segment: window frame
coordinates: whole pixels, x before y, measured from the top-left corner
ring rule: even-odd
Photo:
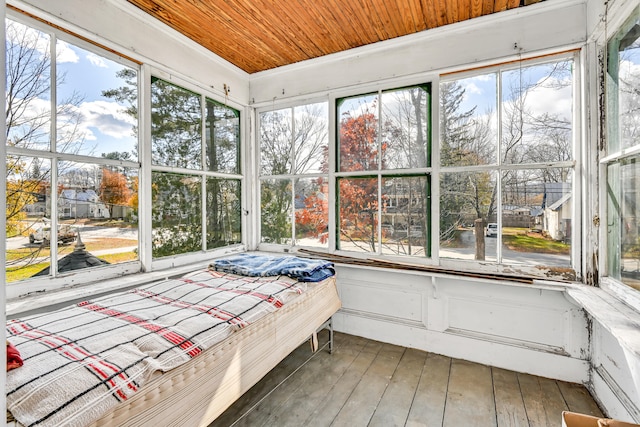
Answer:
[[[254,219],[254,246],[261,250],[276,252],[289,252],[289,250],[307,249],[312,250],[329,251],[332,244],[332,233],[328,233],[327,247],[309,246],[297,244],[295,222],[295,208],[291,217],[291,244],[279,244],[262,241],[262,220],[261,195],[262,181],[277,180],[287,180],[292,184],[291,195],[292,208],[295,206],[295,198],[296,182],[302,179],[325,178],[328,183],[329,209],[327,223],[330,230],[332,218],[332,206],[334,202],[331,189],[331,170],[332,166],[331,145],[332,137],[331,126],[332,116],[331,112],[332,105],[328,97],[314,97],[280,103],[273,103],[256,108],[254,114],[256,126],[255,139],[255,181],[256,185],[255,194],[256,217]],[[305,173],[295,173],[295,125],[296,120],[295,109],[299,107],[311,106],[317,104],[326,104],[327,141],[329,153],[328,158],[328,172],[324,173],[320,171]],[[290,150],[292,154],[292,167],[294,171],[282,174],[262,174],[261,155],[261,143],[260,134],[262,114],[281,110],[290,110],[292,131],[290,146]]]
[[[88,40],[62,27],[57,27],[39,19],[27,16],[19,11],[8,10],[5,17],[42,32],[51,35],[51,46],[56,46],[55,40],[61,40],[136,70],[137,74],[138,133],[137,137],[138,157],[135,161],[119,160],[58,152],[13,147],[5,147],[5,161],[10,154],[50,159],[52,163],[61,160],[107,166],[115,166],[132,168],[138,171],[138,213],[138,258],[132,261],[80,270],[27,279],[5,285],[7,300],[14,300],[31,295],[42,294],[48,295],[53,291],[67,290],[75,295],[86,297],[96,293],[121,288],[145,280],[138,273],[150,273],[161,270],[205,263],[213,257],[245,250],[248,224],[246,207],[250,191],[247,186],[247,158],[249,107],[236,102],[220,91],[182,75],[177,75],[170,69],[146,60],[138,60]],[[238,179],[241,189],[240,195],[241,215],[241,242],[232,245],[191,253],[153,259],[151,251],[152,221],[152,210],[142,208],[151,205],[152,160],[151,155],[151,76],[155,76],[199,94],[203,101],[202,108],[206,112],[206,100],[235,109],[239,113],[238,124],[239,140],[237,156],[238,173],[230,174],[206,171],[203,163],[203,176]],[[51,242],[51,265],[58,264],[57,242]],[[202,133],[203,155],[206,149],[205,127],[203,119]],[[52,215],[51,228],[57,227],[58,215]],[[51,127],[56,128],[55,113],[51,113]],[[52,195],[51,206],[57,206],[57,195]],[[49,182],[56,183],[53,176]],[[204,201],[206,194],[205,190],[202,195]],[[55,95],[50,102],[55,103]],[[206,243],[206,233],[202,241]],[[207,182],[202,180],[205,189]],[[167,167],[169,171],[176,168]]]
[[[139,254],[137,260],[91,268],[86,271],[81,270],[59,273],[56,267],[49,276],[30,278],[6,284],[6,298],[10,299],[43,292],[47,292],[59,289],[97,281],[119,276],[137,273],[141,270],[143,263]],[[102,47],[89,42],[69,32],[12,10],[8,10],[5,19],[9,19],[46,34],[50,35],[50,48],[53,54],[57,40],[65,41],[80,48],[136,70],[139,89],[141,85],[141,64]],[[51,162],[52,174],[49,181],[54,189],[58,187],[58,180],[57,167],[52,165],[61,161],[92,164],[98,166],[118,166],[136,169],[141,180],[141,169],[139,161],[115,160],[78,154],[72,154],[53,150],[52,142],[48,150],[42,150],[6,146],[5,157],[14,154],[22,156],[45,158]],[[50,135],[50,141],[54,140],[56,135],[56,106],[55,85],[52,84],[51,92]],[[50,266],[57,265],[58,259],[58,241],[50,241]],[[57,192],[53,192],[49,201],[52,212],[58,204],[58,197]],[[58,229],[58,215],[51,215],[51,229]],[[49,78],[52,83],[55,78],[55,60],[51,59],[51,68],[52,72]],[[140,135],[138,135],[138,149],[141,148]],[[140,108],[140,91],[138,97],[138,108]],[[142,249],[139,241],[138,250]]]
[[[144,257],[143,264],[150,267],[144,271],[153,271],[166,269],[181,265],[201,262],[212,257],[246,250],[247,222],[246,198],[249,191],[246,186],[247,179],[246,168],[246,108],[229,99],[222,99],[210,89],[203,86],[185,77],[172,74],[167,70],[156,66],[144,65],[146,77],[144,81],[145,89],[144,101],[147,105],[144,116],[145,121],[142,125],[144,136],[142,146],[142,172],[145,173],[148,184],[145,188],[144,200],[145,206],[153,206],[150,188],[153,173],[158,172],[180,174],[199,177],[201,181],[202,229],[202,250],[154,258],[152,254],[152,241],[153,231],[152,208],[144,213],[148,216],[144,226],[144,235],[148,236],[144,241]],[[154,164],[152,159],[151,122],[151,78],[156,78],[191,92],[198,94],[200,98],[200,108],[203,119],[200,131],[201,135],[201,154],[203,158],[199,169],[194,169]],[[232,245],[204,250],[206,246],[206,218],[205,214],[207,178],[217,178],[239,180],[241,188],[241,242]],[[207,99],[221,105],[225,105],[239,112],[239,127],[240,141],[238,155],[239,173],[233,174],[207,170],[205,161],[206,141],[206,128],[205,123]]]
[[[524,165],[513,164],[508,167],[513,170],[539,168],[570,168],[573,172],[572,195],[581,194],[583,184],[581,175],[582,163],[583,118],[582,91],[584,51],[580,48],[571,50],[548,52],[543,55],[518,55],[501,62],[496,62],[476,68],[437,74],[429,74],[382,81],[372,84],[359,85],[329,93],[330,112],[329,117],[329,200],[329,248],[320,252],[355,258],[367,257],[402,263],[410,262],[419,265],[441,267],[452,272],[463,271],[500,274],[514,272],[538,280],[581,280],[585,263],[580,256],[583,247],[582,206],[578,197],[571,197],[572,232],[570,253],[571,273],[567,275],[566,267],[503,264],[503,263],[443,258],[439,257],[440,243],[432,240],[430,257],[411,257],[396,255],[354,252],[337,249],[337,178],[358,175],[353,172],[339,172],[337,168],[337,149],[338,115],[337,103],[339,99],[374,93],[380,93],[413,86],[430,85],[431,108],[430,125],[431,163],[429,167],[420,169],[420,173],[431,175],[431,211],[438,213],[431,215],[431,236],[439,236],[440,184],[440,174],[443,169],[440,163],[440,82],[522,67],[564,60],[572,60],[572,122],[571,141],[572,159],[568,161],[531,163]],[[275,99],[270,105],[262,104],[256,111],[256,123],[260,113],[302,104],[310,100],[285,101],[278,103]],[[296,251],[296,247],[288,245],[261,244],[259,230],[256,239],[256,247],[261,250],[281,252]],[[363,171],[364,175],[396,176],[398,170],[380,170],[376,171]],[[466,171],[467,167],[454,166],[444,169],[449,172]],[[482,165],[473,169],[488,171],[496,169],[495,165]],[[255,161],[260,164],[259,149]],[[260,202],[260,194],[255,194],[256,202]],[[412,170],[407,169],[400,172],[410,174]],[[259,225],[260,219],[259,215],[256,220]]]
[[[608,170],[610,166],[621,165],[627,160],[640,155],[640,143],[626,148],[620,139],[614,150],[609,150],[612,139],[620,133],[619,127],[618,88],[617,84],[615,94],[609,87],[608,79],[612,44],[630,24],[634,20],[640,23],[640,6],[630,4],[612,20],[608,33],[606,32],[598,45],[605,59],[601,64],[600,77],[603,81],[604,89],[604,103],[600,105],[600,116],[603,120],[604,145],[601,149],[597,170],[600,184],[599,189],[599,237],[604,255],[599,260],[599,283],[600,287],[637,311],[640,311],[640,292],[610,274],[612,250],[609,245],[608,231],[609,217],[609,199],[607,190],[609,179]],[[619,58],[618,51],[615,58]],[[622,262],[620,257],[617,262]]]

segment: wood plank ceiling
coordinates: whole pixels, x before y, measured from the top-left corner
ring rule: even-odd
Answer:
[[[540,0],[185,0],[127,0],[131,3],[248,73],[253,73],[369,44],[535,3]]]

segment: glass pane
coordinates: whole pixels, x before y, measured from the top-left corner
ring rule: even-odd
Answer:
[[[521,264],[571,267],[570,253],[572,232],[572,170],[564,168],[553,168],[551,169],[536,169],[505,172],[502,179],[503,184],[502,193],[502,227],[501,234],[503,246],[503,262],[511,264]]]
[[[151,91],[151,99],[152,109],[151,113],[152,159],[153,163],[159,165],[195,169],[202,169],[202,140],[201,129],[202,123],[201,96],[152,76]]]
[[[56,45],[57,79],[57,134],[56,143],[58,152],[77,154],[99,157],[106,157],[136,161],[138,157],[137,148],[137,72],[97,54],[59,40]]]
[[[461,172],[459,173],[444,173],[440,175],[440,234],[439,238],[440,244],[439,256],[445,258],[497,261],[497,255],[497,220],[497,201],[496,172]]]
[[[460,166],[493,164],[497,163],[497,97],[496,74],[492,73],[453,81],[445,82],[440,84],[440,121],[441,141],[440,156],[442,166]]]
[[[189,175],[158,172],[152,172],[152,253],[155,258],[198,251],[202,249],[201,178]]]
[[[225,173],[240,174],[240,115],[238,111],[208,99],[206,101],[207,114],[206,125],[206,166],[207,170]]]
[[[502,72],[502,133],[501,150],[502,162],[506,164],[516,164],[572,160],[572,116],[573,112],[572,93],[572,74],[573,62],[568,60],[558,62],[536,65]]]
[[[378,95],[365,95],[357,97],[343,99],[339,101],[338,114],[338,142],[339,152],[338,157],[339,171],[354,171],[377,170],[379,153],[378,132]]]
[[[58,162],[59,183],[57,212],[58,218],[58,268],[59,272],[138,260],[137,185],[138,178],[136,169],[70,162]],[[45,237],[45,241],[49,241],[53,234],[49,231]],[[81,245],[76,239],[80,233]]]
[[[7,145],[19,147],[46,151],[50,149],[51,108],[51,70],[50,39],[48,35],[19,23],[6,19],[6,103]]]
[[[378,239],[377,235],[378,213],[378,191],[377,186],[378,180],[374,178],[338,178],[339,224],[339,249],[360,252],[377,252]]]
[[[640,140],[640,95],[637,90],[640,85],[640,36],[639,32],[640,24],[636,13],[630,22],[626,24],[624,29],[612,42],[615,49],[611,54],[609,68],[614,72],[615,86],[609,89],[616,91],[611,93],[612,101],[618,96],[617,111],[617,133],[609,144],[609,152],[632,147],[638,145]],[[614,120],[615,126],[615,110],[613,110],[611,116]]]
[[[51,211],[51,196],[50,192],[51,168],[50,161],[30,157],[8,156],[7,160],[6,219],[6,282],[12,282],[29,278],[50,265],[50,253],[48,245],[44,244],[42,237]]]
[[[295,134],[294,138],[295,154],[295,174],[314,173],[328,173],[328,103],[324,103],[310,104],[294,108],[294,128]]]
[[[383,204],[381,225],[382,247],[382,253],[388,254],[424,256],[430,256],[430,221],[429,217],[430,207],[430,183],[428,177],[395,177],[382,179],[382,198]]]
[[[261,170],[261,175],[277,175],[292,173],[292,113],[291,109],[284,109],[260,114],[260,148]]]
[[[327,178],[296,179],[295,186],[295,229],[296,245],[305,246],[328,247],[328,211],[329,207],[328,182]]]
[[[429,131],[428,127],[430,108],[429,91],[424,87],[416,87],[385,92],[381,95],[382,109],[382,169],[418,168],[429,166],[428,158],[429,148]]]
[[[267,243],[284,244],[291,244],[292,240],[292,220],[293,216],[292,195],[292,183],[289,179],[279,180],[261,180],[261,242]]]
[[[225,246],[241,242],[241,185],[239,180],[207,178],[207,212],[206,216],[207,226],[207,249]]]
[[[640,206],[640,157],[634,157],[618,165],[611,165],[608,169],[608,216],[607,227],[609,252],[608,256],[609,268],[609,275],[640,291],[640,224],[637,211]]]

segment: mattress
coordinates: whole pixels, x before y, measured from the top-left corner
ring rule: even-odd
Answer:
[[[154,379],[136,394],[92,425],[97,426],[206,426],[248,390],[327,321],[341,306],[336,287],[335,278],[331,277],[321,282],[308,284],[308,290],[275,312],[242,329],[187,363]]]
[[[319,282],[306,284],[307,291],[292,297],[282,307],[239,329],[220,342],[206,349],[188,361],[164,373],[159,372],[135,393],[124,400],[91,425],[96,426],[142,426],[155,425],[160,426],[207,425],[321,326],[340,306],[334,277]]]

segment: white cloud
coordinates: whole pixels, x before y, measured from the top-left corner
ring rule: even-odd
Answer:
[[[56,59],[58,63],[75,63],[79,62],[79,58],[76,52],[71,48],[69,44],[63,41],[58,40],[56,44],[56,48],[57,54]]]
[[[465,94],[465,95],[470,94],[475,94],[480,95],[484,92],[476,84],[470,81],[464,86]]]
[[[82,125],[87,131],[87,139],[95,140],[97,138],[89,128],[94,128],[98,130],[103,134],[118,139],[131,138],[132,127],[135,123],[134,119],[123,111],[123,107],[116,102],[104,101],[92,101],[88,102],[84,102],[78,107],[83,117]]]
[[[538,86],[531,90],[527,95],[527,105],[531,110],[534,115],[539,115],[543,114],[556,115],[571,120],[573,100],[572,97],[572,84],[568,81],[561,81],[550,77],[543,86]]]
[[[106,62],[105,59],[93,53],[88,53],[86,56],[87,60],[93,65],[102,68],[106,68],[108,67]]]

